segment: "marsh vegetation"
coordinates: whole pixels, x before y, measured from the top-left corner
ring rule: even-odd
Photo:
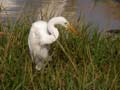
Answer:
[[[5,36],[0,38],[0,90],[119,90],[120,88],[120,35],[108,34],[98,32],[98,28],[93,25],[84,23],[80,18],[80,22],[74,23],[73,21],[75,28],[81,33],[78,36],[72,33],[68,32],[65,31],[63,27],[59,26],[56,27],[58,27],[60,32],[60,36],[58,40],[54,43],[51,45],[50,52],[49,51],[51,58],[52,56],[52,61],[48,62],[46,66],[40,71],[36,71],[33,65],[30,55],[28,47],[28,36],[32,21],[33,22],[34,21],[32,15],[27,15],[21,14],[13,23],[12,19],[8,17],[6,20],[6,24],[1,21],[0,22],[0,31],[6,32]],[[47,20],[52,16],[48,16],[50,17],[42,17],[42,19]]]
[[[7,33],[4,37],[0,38],[0,89],[3,90],[58,90],[119,90],[120,88],[120,46],[120,39],[119,34],[117,37],[111,36],[102,35],[102,34],[97,32],[97,28],[93,27],[91,26],[93,25],[87,25],[81,22],[82,23],[76,25],[76,29],[80,32],[80,36],[77,36],[71,33],[65,32],[67,31],[62,30],[63,28],[59,26],[60,36],[57,42],[53,43],[51,47],[50,53],[53,60],[49,62],[45,68],[40,71],[36,71],[32,66],[31,58],[30,57],[28,47],[27,38],[28,40],[28,35],[31,24],[30,17],[25,16],[21,17],[13,24],[8,20],[6,24],[0,23],[0,31],[3,31]],[[91,36],[91,30],[93,31]]]

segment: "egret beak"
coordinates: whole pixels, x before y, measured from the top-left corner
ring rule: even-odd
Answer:
[[[0,37],[1,37],[6,34],[4,32],[0,32]]]
[[[69,30],[74,33],[78,35],[79,33],[70,22],[69,24],[68,22],[67,26],[68,30]]]

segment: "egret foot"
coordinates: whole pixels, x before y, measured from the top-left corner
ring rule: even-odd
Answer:
[[[42,69],[43,65],[42,63],[40,63],[36,64],[36,68],[35,66],[36,70],[38,70],[40,71]]]

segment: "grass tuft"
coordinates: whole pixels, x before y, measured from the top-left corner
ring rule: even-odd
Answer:
[[[79,30],[80,34],[81,35],[77,36],[69,32],[65,31],[63,27],[58,27],[60,32],[60,36],[58,40],[54,43],[51,45],[50,54],[51,55],[53,60],[49,62],[47,66],[43,69],[40,71],[36,71],[32,65],[31,59],[29,53],[28,45],[27,41],[30,28],[31,24],[31,19],[28,17],[23,17],[21,18],[16,20],[15,24],[11,24],[9,20],[6,24],[0,23],[0,31],[3,31],[7,33],[4,37],[0,38],[0,90],[119,90],[120,88],[120,39],[119,35],[114,37],[115,36],[101,35],[103,34],[97,32],[97,29],[93,27],[90,25],[81,24],[76,25],[77,30]]]

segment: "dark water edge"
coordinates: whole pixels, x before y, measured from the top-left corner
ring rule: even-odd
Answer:
[[[115,12],[119,12],[120,6],[119,8],[119,3],[117,6],[116,2],[111,4],[111,3],[106,4],[102,3],[97,3],[95,6],[93,0],[66,0],[64,4],[62,0],[61,1],[57,0],[54,0],[54,1],[58,7],[59,6],[65,4],[63,13],[61,14],[70,20],[74,18],[79,18],[77,17],[81,16],[83,20],[87,23],[91,23],[99,27],[100,30],[118,29],[120,28],[120,15],[119,13],[115,14],[117,13]],[[14,21],[16,17],[20,15],[21,12],[27,14],[34,12],[38,12],[36,11],[43,8],[46,8],[46,6],[50,5],[53,0],[6,0],[7,2],[6,8],[7,7],[5,12],[2,12],[2,14],[6,14],[4,13],[7,12],[9,17],[14,19]],[[2,15],[2,17],[5,21],[6,16],[4,15]]]

